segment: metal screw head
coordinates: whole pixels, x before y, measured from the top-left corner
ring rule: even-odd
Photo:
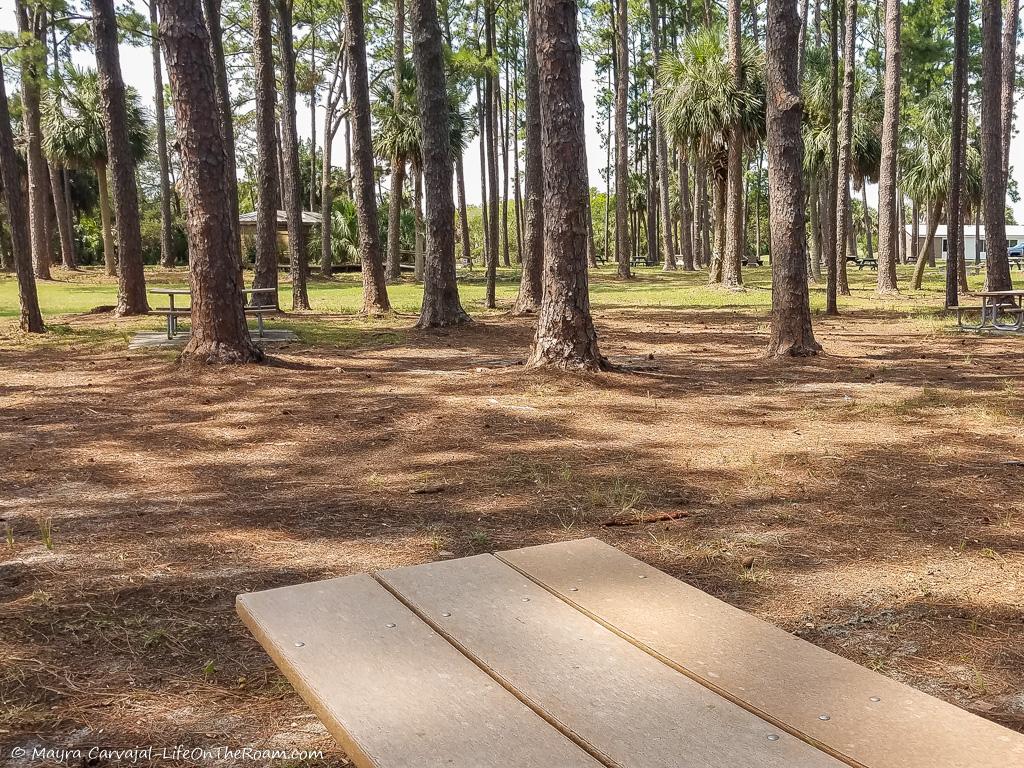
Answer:
[[[641,575],[637,578],[642,579],[646,579],[647,577],[647,575]]]
[[[522,602],[530,602],[530,598],[528,597],[523,597],[522,600]]]
[[[777,734],[772,733],[767,736],[767,740],[774,742],[779,740],[779,735]]]
[[[827,714],[821,714],[818,719],[822,721],[829,721],[831,717]]]
[[[872,696],[871,698],[870,696],[870,701],[875,702],[879,702],[881,701],[880,697],[876,696]]]
[[[444,612],[440,615],[442,615],[442,617],[451,617],[452,614],[449,612]]]
[[[579,588],[575,587],[571,587],[570,586],[569,591],[573,592],[577,592]]]
[[[300,641],[294,643],[294,646],[298,648],[299,647],[304,647],[305,643]]]
[[[388,628],[395,628],[397,624],[393,623],[387,623],[386,626]]]

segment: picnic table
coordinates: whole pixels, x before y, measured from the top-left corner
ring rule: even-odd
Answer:
[[[259,337],[263,338],[265,333],[264,322],[264,315],[279,311],[276,288],[243,288],[242,292],[245,300],[245,313],[256,317]],[[163,295],[168,297],[169,307],[159,308],[151,311],[167,316],[167,338],[172,339],[178,334],[178,317],[190,316],[190,307],[175,307],[175,296],[187,296],[191,298],[192,293],[191,289],[179,289],[153,288],[148,291],[155,295]],[[274,300],[272,305],[260,306],[250,306],[251,298],[257,295],[273,295]]]
[[[1024,765],[1024,736],[845,660],[714,598],[593,538],[326,580],[238,596],[237,609],[245,624],[358,767],[386,768],[443,765],[453,768],[843,768],[1007,768]]]
[[[1006,332],[1024,332],[1024,290],[1007,290],[1005,291],[983,291],[976,294],[981,300],[980,306],[964,306],[948,307],[956,312],[958,327],[963,330],[992,330]],[[1008,318],[1012,322],[1005,322]]]

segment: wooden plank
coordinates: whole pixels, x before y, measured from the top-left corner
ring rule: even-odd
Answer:
[[[510,694],[425,624],[368,575],[359,575],[238,596],[237,610],[245,624],[355,763],[362,768],[419,768],[442,765],[453,768],[506,768],[510,766],[600,768],[598,763]]]
[[[500,553],[498,557],[569,603],[670,665],[791,732],[855,765],[867,768],[1006,768],[1024,765],[1024,736],[855,664],[766,623],[597,540],[585,539]]]
[[[667,666],[573,608],[488,554],[459,560],[438,562],[376,574],[381,582],[516,695],[609,766],[631,768],[840,768],[840,762],[737,706]]]

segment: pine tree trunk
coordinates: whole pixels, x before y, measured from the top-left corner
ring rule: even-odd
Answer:
[[[292,288],[292,310],[310,310],[307,289],[308,255],[306,245],[305,229],[302,219],[302,201],[303,197],[296,111],[297,107],[296,58],[293,39],[292,0],[276,0],[278,15],[279,56],[281,63],[282,99],[281,134],[284,169],[284,206],[287,220]]]
[[[20,177],[19,161],[15,147],[2,61],[0,61],[0,173],[10,233],[11,256],[18,285],[21,330],[34,333],[43,333],[45,329],[41,315],[33,272],[31,250],[31,235],[29,229],[29,217]]]
[[[164,102],[164,88],[161,61],[157,2],[149,2],[152,40],[151,49],[153,64],[157,149],[159,169],[161,224],[161,266],[171,270],[175,265],[175,257],[173,241],[173,219],[171,209],[171,192],[167,138],[166,113]]]
[[[934,254],[934,241],[943,207],[942,199],[932,202],[928,209],[926,237],[920,244],[912,280],[912,290],[921,290],[924,271],[930,256]]]
[[[209,41],[199,0],[159,0],[160,35],[173,94],[182,170],[182,189],[186,202],[190,265],[192,335],[182,354],[185,359],[214,363],[254,362],[263,359],[263,352],[254,345],[247,328],[239,269],[239,241],[235,238],[229,199],[226,149],[220,123],[214,72],[209,51]]]
[[[422,177],[426,195],[425,231],[426,245],[423,272],[424,288],[422,308],[418,328],[441,327],[461,324],[470,321],[460,303],[456,278],[454,221],[455,210],[452,192],[453,168],[450,145],[450,109],[445,70],[444,49],[435,0],[412,0],[411,15],[413,54],[417,78],[417,101],[420,115],[421,135]]]
[[[472,254],[465,185],[464,160],[461,152],[455,164],[456,183],[458,194],[458,203],[460,226],[460,237],[462,257],[468,265],[472,263]]]
[[[803,112],[796,51],[800,29],[796,0],[768,0],[766,54],[767,123],[766,150],[768,162],[772,284],[772,318],[768,354],[775,357],[814,355],[822,349],[813,336],[808,288],[803,161],[804,151],[801,124]]]
[[[423,176],[420,162],[412,163],[414,198],[414,278],[415,282],[421,282],[423,278],[425,244],[424,239],[423,192]]]
[[[1001,106],[1002,126],[1001,130],[1002,148],[1002,177],[1001,182],[1005,191],[1008,185],[1010,149],[1014,116],[1014,97],[1016,85],[1016,57],[1020,7],[1020,0],[1006,0],[1002,35],[1001,72]]]
[[[522,269],[518,296],[512,310],[513,315],[531,314],[540,308],[542,297],[542,279],[544,272],[544,189],[539,82],[536,54],[537,15],[538,9],[535,0],[527,0],[528,9],[525,76],[526,82],[525,147],[525,187],[524,246],[522,256]]]
[[[866,188],[867,184],[866,180],[861,181],[861,199],[863,211],[863,224],[866,241],[866,255],[868,259],[874,259],[874,254],[872,232],[872,222],[868,205]]]
[[[728,175],[726,170],[716,170],[714,172],[714,187],[712,191],[714,212],[713,229],[713,245],[709,268],[709,283],[723,283],[724,263],[726,257],[725,246],[726,238],[727,216]]]
[[[50,184],[56,216],[56,220],[60,242],[63,267],[68,270],[78,270],[74,241],[73,230],[68,202],[66,197],[62,171],[56,164],[51,162],[47,165],[50,176]]]
[[[963,235],[963,204],[961,189],[965,162],[964,144],[965,134],[963,130],[964,104],[966,97],[966,79],[969,14],[968,0],[956,0],[954,15],[954,51],[952,92],[949,206],[947,221],[947,240],[948,244],[946,268],[945,299],[946,307],[958,306],[959,297],[957,287]]]
[[[222,0],[203,0],[205,18],[210,35],[211,55],[214,67],[218,106],[222,133],[227,154],[228,199],[233,218],[233,229],[235,238],[240,239],[239,208],[233,113],[223,42],[224,35],[221,20],[221,10]]]
[[[111,173],[117,225],[118,271],[118,299],[116,314],[124,316],[149,313],[143,267],[142,246],[135,159],[132,155],[127,123],[126,92],[120,68],[117,27],[113,0],[92,0],[95,47],[103,108],[108,160]]]
[[[516,262],[522,264],[523,242],[522,202],[519,149],[520,102],[519,97],[519,62],[518,55],[519,49],[517,45],[516,52],[517,56],[513,73],[513,80],[512,91],[513,95],[512,122],[510,130],[512,139],[513,161],[513,187],[516,241]]]
[[[506,91],[502,94],[499,86],[498,114],[501,119],[500,131],[501,135],[502,186],[501,209],[502,243],[502,262],[505,267],[511,266],[510,255],[508,215],[509,185],[509,139],[508,135],[509,113],[509,102],[507,90],[508,82],[508,57],[505,61],[505,77]]]
[[[690,199],[689,180],[689,161],[685,154],[680,151],[678,167],[679,198],[680,214],[680,228],[679,249],[682,260],[682,267],[684,271],[691,271],[695,270],[694,253],[694,247],[692,235],[692,222],[693,216]]]
[[[837,281],[837,292],[842,295],[850,295],[847,271],[847,253],[851,227],[851,205],[850,182],[855,75],[857,0],[845,0],[844,55],[842,107],[838,154],[836,225]]]
[[[812,174],[808,186],[808,206],[811,230],[810,235],[809,275],[811,281],[816,282],[821,279],[822,246],[823,242],[820,217],[821,203],[820,187],[817,174]]]
[[[661,217],[662,239],[662,249],[664,258],[663,271],[673,271],[677,269],[676,257],[672,239],[673,222],[670,201],[670,188],[671,184],[668,146],[662,122],[662,116],[656,114],[653,121],[655,126],[658,184]],[[651,20],[651,41],[653,58],[656,68],[661,58],[661,42],[660,15],[657,0],[649,0],[649,8]],[[653,88],[657,90],[658,84],[657,72],[655,68]]]
[[[823,230],[827,271],[826,282],[826,315],[838,315],[838,262],[843,249],[842,245],[843,241],[839,239],[839,221],[836,214],[839,209],[841,198],[839,191],[840,168],[839,163],[840,108],[839,83],[839,0],[830,0],[830,24],[829,37],[830,59],[830,89],[829,154],[829,182],[827,188],[828,203],[823,216]]]
[[[744,140],[742,128],[737,122],[731,127],[728,151],[725,238],[720,282],[727,288],[736,288],[742,284],[741,267],[743,244],[743,194],[744,188],[743,155]],[[730,65],[737,88],[743,88],[743,72],[741,60],[740,17],[740,0],[728,0],[728,32]]]
[[[628,22],[628,0],[614,0],[615,14],[615,136],[616,258],[618,277],[627,279],[631,277],[631,252],[629,226],[628,109],[629,67]]]
[[[276,106],[276,76],[274,67],[272,18],[270,0],[253,0],[253,22],[256,117],[256,244],[252,288],[263,289],[274,288],[275,294],[253,294],[251,304],[258,306],[276,305],[278,284],[278,244],[277,235],[280,179],[279,178]]]
[[[103,244],[103,252],[106,275],[111,276],[117,275],[117,261],[113,230],[113,213],[110,206],[110,195],[108,185],[106,163],[101,159],[97,159],[94,163],[94,172],[97,179],[97,185],[100,213],[101,232]]]
[[[386,276],[388,282],[395,282],[401,280],[401,230],[402,196],[405,178],[406,158],[398,155],[391,158],[390,188],[388,204],[388,230]],[[392,69],[393,73],[394,102],[393,107],[397,114],[402,108],[402,94],[404,59],[404,37],[405,13],[404,0],[395,0],[395,8]]]
[[[990,291],[1012,290],[1012,283],[1008,258],[1005,225],[1006,188],[1003,184],[1002,95],[1002,9],[999,0],[981,0],[982,16],[981,149],[987,273],[986,286]]]
[[[496,75],[489,72],[485,79],[485,131],[487,151],[486,173],[489,192],[488,204],[490,209],[486,221],[488,233],[487,242],[485,307],[496,308],[496,278],[499,255],[499,207],[496,122]],[[495,51],[495,0],[486,0],[485,15],[486,55],[491,58]]]
[[[46,236],[47,180],[46,165],[42,150],[42,138],[40,105],[42,80],[45,76],[45,60],[39,55],[37,46],[36,52],[24,47],[21,52],[21,93],[23,128],[22,143],[24,147],[27,168],[28,190],[28,211],[31,241],[31,254],[35,277],[40,280],[51,280],[50,267],[53,261],[52,245]],[[18,0],[19,33],[23,36],[30,36],[46,50],[45,43],[46,38],[45,11],[39,8],[29,11],[24,0]]]
[[[544,250],[543,301],[539,314],[536,334],[528,365],[595,371],[603,365],[590,312],[586,236],[582,225],[586,218],[583,208],[587,182],[583,104],[577,24],[577,5],[575,0],[533,0],[536,19],[536,54],[539,79],[544,187]]]
[[[374,186],[374,165],[364,19],[362,0],[344,0],[349,28],[350,83],[350,122],[352,130],[353,188],[359,236],[359,245],[362,267],[363,304],[362,311],[367,314],[379,314],[390,312],[391,308],[387,292],[378,226],[377,203]]]

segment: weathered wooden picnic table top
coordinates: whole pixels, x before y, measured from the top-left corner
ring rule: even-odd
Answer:
[[[238,611],[245,624],[358,766],[365,768],[448,766],[464,768],[842,768],[1024,768],[1024,736],[831,654],[706,594],[593,538],[298,585],[238,596]]]

